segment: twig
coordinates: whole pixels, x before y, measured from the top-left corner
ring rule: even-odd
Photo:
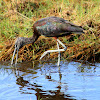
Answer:
[[[20,13],[15,10],[11,10],[9,11],[3,15],[4,18],[7,14],[8,16],[7,17],[12,15],[12,14],[16,13],[24,18],[28,20],[33,21],[33,20],[27,17]]]
[[[27,20],[33,21],[33,20],[27,17],[20,13],[15,10],[14,9],[15,13],[16,13],[24,18],[29,19]]]

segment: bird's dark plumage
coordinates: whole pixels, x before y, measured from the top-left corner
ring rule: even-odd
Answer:
[[[63,19],[64,18],[54,17],[49,17],[41,19],[34,23],[34,25],[33,25],[36,30],[38,33],[38,34],[43,35],[49,37],[58,37],[62,35],[66,35],[65,34],[67,35],[68,33],[75,32],[83,32],[83,29],[81,27],[74,24],[68,21]]]
[[[17,38],[17,40],[15,42],[15,48],[12,59],[11,64],[13,64],[14,57],[17,50],[16,61],[17,64],[18,53],[18,50],[22,47],[27,44],[33,43],[37,40],[40,35],[43,35],[49,37],[58,37],[68,35],[68,34],[73,32],[78,33],[83,33],[83,29],[81,27],[74,24],[68,21],[63,19],[64,18],[54,17],[46,17],[48,18],[43,18],[35,22],[33,26],[33,32],[34,32],[33,36],[29,38],[21,37]],[[56,39],[57,41],[57,45],[58,49],[56,50],[49,50],[45,52],[44,53],[40,58],[41,60],[47,53],[54,52],[59,52],[58,59],[59,57],[58,62],[58,66],[60,61],[60,60],[59,56],[60,58],[60,51],[65,51],[67,49],[65,45],[58,39]],[[60,44],[65,48],[63,49],[59,49],[59,44]]]

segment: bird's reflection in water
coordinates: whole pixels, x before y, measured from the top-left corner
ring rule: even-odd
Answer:
[[[64,83],[61,82],[62,78],[62,74],[60,70],[60,67],[58,67],[55,69],[59,69],[55,72],[55,71],[53,72],[52,69],[53,68],[55,68],[55,67],[44,65],[44,67],[38,65],[40,64],[38,62],[33,64],[33,62],[25,64],[23,64],[23,63],[19,65],[20,66],[16,68],[18,69],[14,69],[14,72],[17,79],[16,80],[16,84],[19,85],[20,85],[19,88],[19,92],[23,93],[24,94],[35,94],[37,99],[38,100],[42,100],[40,99],[47,100],[67,100],[65,99],[70,100],[76,100],[71,98],[75,98],[72,96],[69,95],[71,94],[63,94],[65,93],[61,91],[62,87],[61,85]],[[47,85],[46,87],[50,86],[51,85],[52,87],[53,83],[52,85],[51,82],[53,82],[57,84],[55,88],[52,90],[50,87],[49,90],[43,87],[45,86],[41,85],[43,84],[41,78],[40,78],[41,82],[40,80],[41,83],[37,82],[37,80],[35,80],[39,77],[41,77],[41,76],[45,78],[43,82],[46,81],[48,81],[46,85]],[[52,76],[54,72],[55,73],[59,74],[58,75],[58,76],[57,80],[53,78],[55,77]],[[33,78],[34,76],[35,78]],[[49,83],[50,82],[50,85]]]
[[[21,87],[27,86],[28,82],[29,83],[26,79],[25,81],[21,75],[18,79],[17,77],[16,84],[23,86]]]

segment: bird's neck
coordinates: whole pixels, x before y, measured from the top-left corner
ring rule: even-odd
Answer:
[[[33,43],[38,39],[39,35],[33,34],[33,36],[29,38],[25,38],[25,42],[24,45]]]

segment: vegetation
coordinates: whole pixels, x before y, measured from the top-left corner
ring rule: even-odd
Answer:
[[[85,34],[80,35],[80,36],[75,34],[61,38],[58,38],[68,47],[66,51],[62,53],[64,59],[73,59],[86,60],[84,61],[90,60],[94,61],[100,59],[100,0],[0,0],[0,61],[6,61],[11,59],[13,50],[14,50],[14,42],[17,37],[28,37],[32,36],[33,32],[32,30],[32,26],[34,22],[42,18],[52,16],[56,16],[61,17],[83,27],[85,30]],[[56,48],[56,42],[51,38],[41,36],[33,45],[30,44],[23,47],[19,52],[19,61],[38,59],[42,53],[46,50]],[[51,53],[50,55],[53,60],[57,57],[57,53]]]

